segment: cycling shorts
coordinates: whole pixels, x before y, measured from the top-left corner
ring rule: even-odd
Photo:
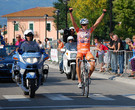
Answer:
[[[94,59],[94,57],[90,51],[89,51],[85,53],[77,52],[77,58],[81,59],[82,61],[83,57],[84,56],[85,56],[87,60]]]

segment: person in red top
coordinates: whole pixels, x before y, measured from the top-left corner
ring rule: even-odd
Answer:
[[[19,43],[24,41],[24,39],[21,39],[21,35],[19,34],[17,34],[16,37],[17,40],[15,44],[17,46],[19,46]]]
[[[82,58],[84,54],[87,60],[92,59],[94,59],[94,56],[91,54],[90,49],[90,40],[91,34],[95,29],[101,21],[103,18],[106,11],[106,9],[103,9],[103,13],[102,14],[97,20],[93,26],[89,29],[87,29],[89,23],[88,19],[84,18],[80,20],[80,23],[82,27],[80,30],[79,28],[75,22],[74,18],[72,14],[73,8],[69,8],[70,15],[72,23],[77,33],[77,53],[76,64],[76,68],[78,79],[78,84],[79,82],[78,87],[80,88],[82,87],[80,73],[80,63],[78,68],[78,59],[82,59]],[[95,62],[90,62],[91,68],[90,67],[89,78],[93,72],[95,68]]]

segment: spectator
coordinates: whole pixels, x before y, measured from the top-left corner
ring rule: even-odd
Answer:
[[[40,48],[41,49],[45,48],[44,47],[41,41],[39,39],[38,42],[37,42]]]
[[[5,41],[3,40],[3,36],[1,34],[1,30],[0,32],[0,46],[5,46]]]
[[[94,40],[95,46],[97,46],[98,41],[98,37],[96,36],[95,35]]]
[[[130,38],[126,38],[125,40],[126,44],[124,50],[129,51],[131,51],[132,50],[131,45],[128,45],[132,43]]]
[[[130,45],[132,50],[133,50],[133,56],[129,61],[131,62],[131,66],[132,70],[131,75],[129,75],[129,77],[133,77],[134,80],[135,78],[135,35],[132,37],[133,41],[133,45],[132,42],[129,42],[128,45]]]
[[[59,39],[58,41],[57,41],[59,45],[58,46],[57,50],[60,51],[64,46],[63,42]]]
[[[97,43],[97,45],[95,49],[96,50],[98,51],[98,59],[100,66],[100,72],[104,72],[104,67],[103,69],[104,61],[104,55],[103,44],[100,43],[102,42],[98,40]],[[96,40],[95,39],[95,41],[96,41]]]
[[[59,68],[61,72],[61,75],[64,71],[63,70],[63,53],[60,53],[62,57],[61,58],[60,65],[59,63]],[[63,42],[62,42],[59,38],[58,43],[59,44],[57,50],[61,52],[61,50],[64,46]]]
[[[46,54],[50,55],[50,52],[51,46],[48,38],[46,38],[45,41],[45,50]]]
[[[128,45],[131,43],[131,39],[130,38],[126,38],[125,40],[125,44],[123,45],[124,47],[126,57],[125,61],[126,59],[125,63],[128,64],[130,57],[131,59],[132,53],[128,51],[132,51],[131,45]],[[128,66],[130,67],[128,68],[131,68],[130,62]],[[130,78],[130,75],[129,76]]]
[[[111,56],[110,55],[111,59],[111,64],[112,74],[117,74],[117,70],[115,70],[116,66],[115,68],[116,62],[116,56],[117,58],[116,53],[112,52],[114,51],[114,44],[113,33],[111,33],[109,34],[110,38],[110,43],[108,44],[107,45],[110,51],[109,53]]]
[[[16,37],[17,40],[15,44],[17,46],[19,46],[19,43],[24,41],[24,39],[21,39],[21,35],[19,34],[17,34]]]
[[[116,57],[115,61],[116,59],[115,67],[115,69],[114,67],[116,74],[118,71],[118,65],[119,63],[119,67],[120,71],[118,75],[117,73],[117,76],[122,76],[124,67],[124,52],[121,50],[124,50],[122,43],[122,40],[118,38],[118,36],[117,35],[113,35],[114,43],[114,52],[115,52],[117,57]],[[118,60],[118,64],[117,62]]]
[[[104,54],[104,66],[101,68],[108,68],[110,61],[110,54],[108,50],[109,50],[105,45],[101,45],[103,46]]]

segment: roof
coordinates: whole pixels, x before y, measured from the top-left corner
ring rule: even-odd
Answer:
[[[56,9],[53,7],[35,7],[37,8],[33,8],[25,10],[24,10],[17,12],[12,13],[1,16],[3,17],[43,17],[46,13],[48,16],[52,16],[55,14],[53,13]]]

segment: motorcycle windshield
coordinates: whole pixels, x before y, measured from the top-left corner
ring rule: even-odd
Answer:
[[[24,52],[22,55],[22,57],[26,57],[24,58],[29,57],[41,57],[41,53],[39,52]]]

